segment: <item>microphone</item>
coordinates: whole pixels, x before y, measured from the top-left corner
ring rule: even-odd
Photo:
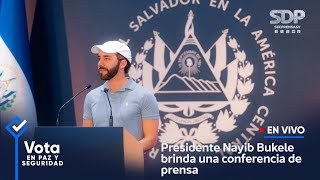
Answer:
[[[89,85],[85,86],[85,88],[79,92],[65,103],[61,106],[58,112],[56,123],[56,126],[59,126],[60,124],[60,120],[59,122],[60,118],[60,113],[63,108],[71,101],[80,94],[84,91],[91,88],[91,84],[87,84]]]
[[[111,103],[108,95],[108,91],[109,91],[106,87],[104,90],[105,94],[106,93],[110,108],[110,112],[109,123],[109,127],[113,127],[113,121],[112,108]]]

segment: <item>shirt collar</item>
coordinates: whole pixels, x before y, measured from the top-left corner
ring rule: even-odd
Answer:
[[[136,84],[131,78],[128,78],[128,83],[124,85],[124,86],[117,90],[118,93],[118,91],[133,90]],[[109,81],[106,81],[103,85],[101,90],[103,93],[105,88],[109,90]]]

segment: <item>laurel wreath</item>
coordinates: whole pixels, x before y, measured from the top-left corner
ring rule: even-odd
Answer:
[[[9,108],[11,108],[12,107],[14,102],[16,98],[16,95],[13,95],[13,97],[9,102],[4,105],[1,106],[0,110],[5,111]]]
[[[220,110],[215,125],[207,120],[201,122],[197,128],[191,128],[189,131],[185,128],[180,128],[176,122],[169,120],[169,122],[164,124],[164,129],[160,123],[159,128],[161,132],[159,136],[159,141],[162,143],[166,143],[170,144],[181,145],[187,142],[191,142],[198,145],[207,144],[213,144],[217,142],[220,136],[216,133],[223,132],[229,132],[234,130],[238,125],[235,125],[238,116],[243,114],[246,110],[250,103],[248,99],[247,95],[251,93],[254,87],[254,83],[252,81],[251,76],[253,72],[253,66],[246,58],[246,54],[244,50],[240,50],[240,46],[235,38],[232,38],[229,36],[228,46],[232,48],[234,52],[235,58],[238,63],[237,69],[238,71],[238,76],[237,87],[236,92],[230,104],[230,108],[229,112],[226,108],[224,110]],[[151,38],[150,40],[146,40],[143,47],[141,47],[142,51],[137,53],[135,57],[135,62],[129,72],[130,77],[138,83],[142,84],[143,63],[146,59],[148,52],[153,46],[154,44],[152,43],[153,39]]]

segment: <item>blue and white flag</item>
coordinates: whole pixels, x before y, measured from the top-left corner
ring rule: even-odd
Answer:
[[[27,120],[28,124],[28,133],[25,135],[32,135],[34,127],[37,125],[37,118],[35,105],[32,92],[30,86],[32,84],[31,77],[30,58],[28,34],[27,30],[26,15],[24,0],[0,0],[0,114],[1,128],[3,129],[14,117],[18,116],[20,119]]]

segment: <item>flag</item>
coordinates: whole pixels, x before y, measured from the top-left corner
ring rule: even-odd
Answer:
[[[27,120],[28,124],[28,131],[27,135],[32,135],[34,127],[37,125],[37,118],[35,105],[30,85],[32,85],[31,76],[29,44],[27,28],[26,15],[24,0],[0,0],[0,114],[1,128],[3,129],[14,117],[18,116],[20,119]]]

